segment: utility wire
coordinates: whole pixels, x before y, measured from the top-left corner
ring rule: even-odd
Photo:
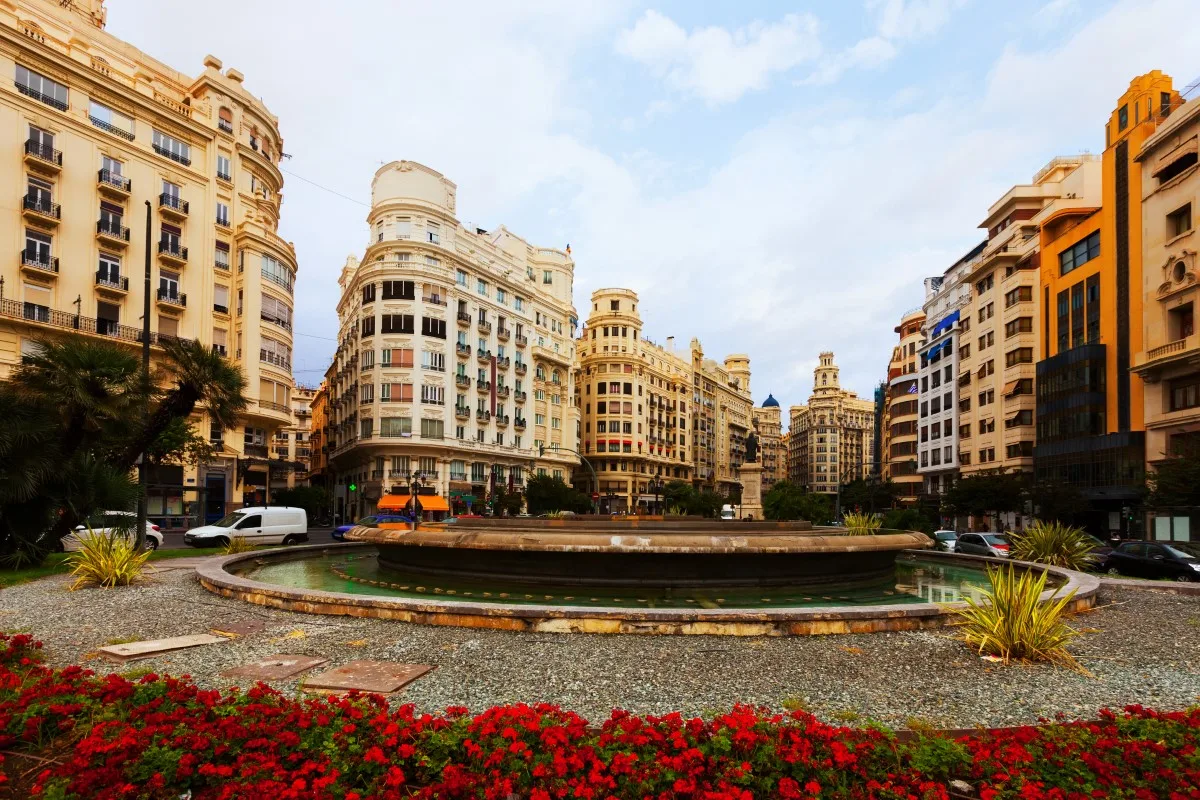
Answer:
[[[282,172],[322,190],[359,205],[370,208],[369,204],[322,185],[289,170],[280,168]]]

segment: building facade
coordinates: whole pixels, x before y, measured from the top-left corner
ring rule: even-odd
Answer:
[[[291,424],[292,291],[297,268],[294,247],[277,236],[283,179],[277,165],[283,151],[278,119],[244,85],[244,75],[208,55],[195,78],[178,72],[106,32],[103,0],[77,0],[71,3],[18,0],[0,6],[0,146],[14,156],[6,167],[13,198],[0,216],[0,236],[17,245],[19,257],[0,261],[0,377],[7,376],[38,337],[59,334],[93,336],[141,347],[145,254],[151,257],[150,333],[154,346],[169,337],[198,340],[237,362],[246,376],[250,402],[242,428],[222,431],[198,416],[193,422],[214,445],[214,458],[198,467],[161,467],[151,476],[150,517],[163,528],[180,528],[266,498],[272,459],[267,447],[276,430]]]
[[[922,476],[924,493],[928,495],[942,495],[952,486],[958,472],[959,443],[958,398],[957,388],[960,377],[958,361],[961,314],[969,304],[972,291],[971,284],[965,280],[984,249],[986,241],[974,248],[939,277],[926,279],[925,323],[924,342],[918,349],[919,365],[919,412],[918,473]]]
[[[897,501],[904,506],[915,505],[923,488],[923,479],[917,470],[918,459],[919,407],[918,350],[922,342],[925,317],[923,309],[917,308],[906,312],[894,330],[899,337],[888,366],[888,382],[885,417],[882,431],[886,453],[882,459],[884,480],[891,480],[898,488]]]
[[[870,476],[874,461],[874,433],[875,403],[839,386],[839,370],[834,361],[834,354],[829,351],[820,353],[818,365],[814,370],[814,381],[812,393],[807,404],[790,408],[789,435],[789,468],[792,481],[813,493],[836,495],[842,485]]]
[[[1143,192],[1147,181],[1157,182],[1155,165],[1146,177],[1138,156],[1143,144],[1182,101],[1168,77],[1156,70],[1133,79],[1106,124],[1106,148],[1103,154],[1101,204],[1065,209],[1042,224],[1040,283],[1043,308],[1041,358],[1037,365],[1037,419],[1036,474],[1039,482],[1068,485],[1079,489],[1090,503],[1088,526],[1094,533],[1140,534],[1132,508],[1139,500],[1146,455],[1143,379],[1133,369],[1135,356],[1144,350]],[[1158,239],[1164,220],[1147,220],[1152,238]]]
[[[318,390],[295,383],[291,395],[294,424],[277,430],[272,440],[273,458],[283,464],[284,468],[271,473],[271,490],[308,485],[312,468],[312,450],[313,416],[312,405]]]
[[[762,488],[764,495],[774,483],[785,479],[787,475],[786,450],[783,440],[781,407],[778,402],[771,394],[760,407],[752,408],[752,424],[758,440],[759,449],[758,460],[762,468]]]
[[[343,517],[369,513],[385,492],[406,493],[413,474],[419,475],[430,497],[421,501],[428,510],[463,511],[481,506],[495,491],[520,491],[529,471],[567,478],[578,462],[572,366],[576,318],[572,303],[574,263],[568,251],[533,246],[502,226],[492,232],[460,223],[455,215],[457,186],[438,172],[415,162],[397,161],[380,168],[373,179],[369,242],[361,260],[349,258],[339,278],[339,346],[327,378],[330,397],[327,442],[338,507]]]

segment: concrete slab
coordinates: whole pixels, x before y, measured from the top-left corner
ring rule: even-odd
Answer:
[[[287,679],[303,672],[328,663],[329,659],[325,658],[303,655],[276,654],[220,673],[221,677],[242,677],[254,680],[267,682]]]
[[[433,666],[406,664],[366,660],[357,660],[325,672],[304,681],[303,688],[311,691],[341,692],[356,690],[368,693],[389,694],[394,692],[432,670]]]
[[[232,637],[241,637],[261,632],[265,630],[267,626],[265,622],[250,620],[240,621],[218,622],[209,624],[209,628],[212,633]]]
[[[201,634],[136,642],[100,647],[97,652],[102,656],[119,663],[150,658],[167,653],[185,649],[228,641],[226,637],[207,634]]]
[[[212,556],[201,556],[197,557],[183,557],[171,559],[166,559],[150,562],[155,571],[161,572],[165,572],[181,570],[193,570],[216,557]]]

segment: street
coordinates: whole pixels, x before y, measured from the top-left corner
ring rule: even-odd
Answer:
[[[337,543],[332,537],[333,527],[315,528],[309,527],[308,532],[309,539],[308,544],[324,544]],[[184,531],[178,532],[163,532],[164,541],[161,549],[186,549],[190,547],[183,542]]]

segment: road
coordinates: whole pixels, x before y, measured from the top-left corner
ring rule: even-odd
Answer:
[[[309,538],[308,544],[327,544],[337,542],[332,537],[332,528],[309,528],[308,532]],[[183,541],[184,532],[164,532],[163,549],[190,549]]]

